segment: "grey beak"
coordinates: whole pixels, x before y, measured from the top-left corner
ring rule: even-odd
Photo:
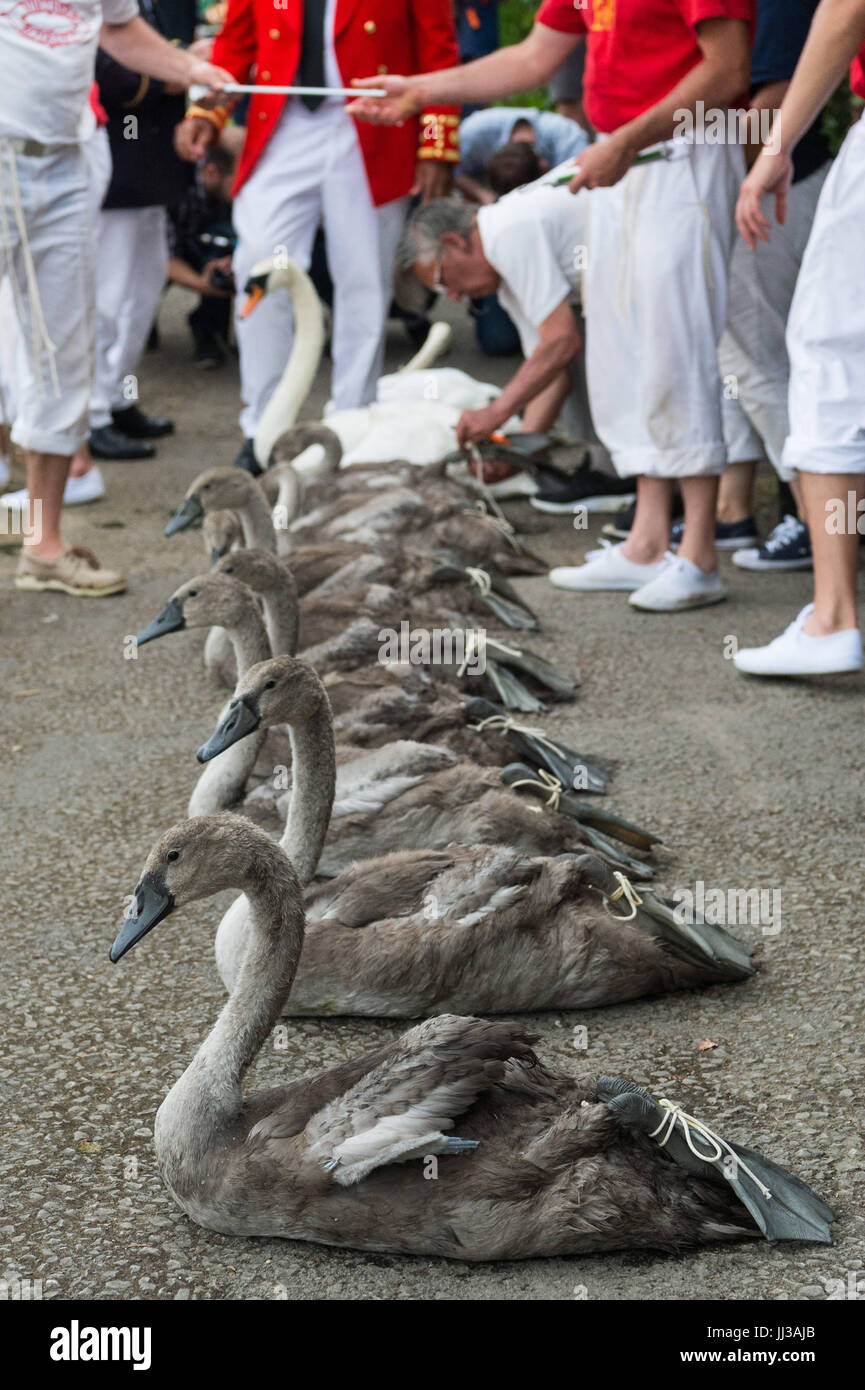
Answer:
[[[136,888],[135,899],[125,917],[109,953],[110,960],[115,963],[145,935],[174,910],[175,902],[173,895],[166,889],[165,885],[150,875],[144,875]]]
[[[198,498],[194,495],[183,499],[165,528],[164,535],[169,537],[186,528],[204,515],[204,510]]]
[[[227,552],[227,548],[212,547],[210,551],[210,563],[212,569],[219,561]]]
[[[186,625],[182,602],[172,597],[157,616],[138,636],[136,640],[138,646],[142,645],[168,633],[184,629]]]
[[[242,698],[236,698],[231,701],[228,712],[210,738],[197,752],[198,762],[207,762],[259,728],[261,721],[260,714]]]

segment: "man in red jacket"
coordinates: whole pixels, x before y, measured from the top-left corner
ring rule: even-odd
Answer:
[[[432,106],[395,129],[356,125],[340,98],[282,98],[263,95],[252,98],[235,191],[234,218],[238,241],[234,264],[236,282],[242,287],[256,261],[283,252],[307,269],[318,225],[325,227],[329,267],[335,286],[333,337],[333,401],[336,408],[356,407],[373,401],[381,369],[393,260],[410,193],[420,192],[427,198],[448,192],[458,157],[458,107]],[[450,0],[287,0],[276,10],[272,0],[229,0],[226,22],[215,43],[213,61],[229,69],[240,83],[344,87],[356,78],[396,71],[414,72],[448,67],[459,61]],[[257,472],[251,443],[261,415],[282,373],[291,348],[292,316],[287,295],[270,296],[248,320],[238,321],[243,406],[240,421],[246,440],[237,463]],[[188,158],[198,158],[217,135],[228,112],[192,109],[178,131],[178,150]]]

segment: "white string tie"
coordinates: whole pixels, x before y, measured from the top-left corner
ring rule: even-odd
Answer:
[[[560,780],[552,775],[545,769],[538,769],[538,777],[522,779],[509,784],[513,788],[528,786],[534,787],[548,794],[548,798],[544,803],[547,808],[557,811],[564,789],[563,785]]]
[[[697,1159],[706,1162],[716,1162],[726,1156],[732,1160],[735,1175],[740,1170],[750,1178],[766,1199],[771,1199],[772,1194],[746,1163],[724,1139],[678,1106],[666,1099],[661,1099],[657,1102],[667,1112],[657,1127],[648,1137],[654,1138],[664,1130],[663,1137],[658,1140],[659,1147],[664,1147],[676,1129],[677,1124],[681,1121],[682,1131],[689,1149]],[[692,1131],[706,1140],[712,1151],[708,1154],[700,1151],[695,1145],[692,1136]]]
[[[465,566],[465,572],[471,581],[478,589],[482,597],[487,597],[492,591],[492,581],[488,572],[480,568],[469,566]]]
[[[627,876],[620,871],[614,871],[614,876],[620,886],[608,897],[608,902],[612,904],[622,898],[630,905],[631,911],[626,914],[611,914],[616,920],[629,921],[636,917],[637,908],[642,905],[643,900]]]
[[[562,748],[547,737],[538,729],[522,725],[518,721],[507,715],[496,714],[485,718],[477,724],[468,726],[475,731],[482,732],[489,728],[503,732],[514,731],[533,738],[538,742],[547,747],[559,757],[565,757]]]

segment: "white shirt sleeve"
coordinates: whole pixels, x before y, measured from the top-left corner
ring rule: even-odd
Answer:
[[[139,14],[138,0],[102,0],[102,12],[104,22],[111,24],[123,24]]]
[[[537,329],[572,292],[572,288],[559,263],[553,239],[547,233],[543,219],[532,212],[531,198],[519,192],[480,212],[478,222],[486,257],[501,276],[510,298],[519,305],[521,314],[529,324]],[[515,203],[509,206],[509,198],[515,198]]]

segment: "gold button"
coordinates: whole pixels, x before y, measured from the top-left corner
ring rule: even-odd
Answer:
[[[267,113],[264,111],[259,111],[259,119],[263,121],[267,119]]]
[[[380,64],[377,70],[379,75],[383,75],[387,74],[389,70],[387,65],[383,64]]]
[[[269,30],[269,37],[274,40],[278,39],[280,36],[280,32],[277,28],[273,28]]]
[[[370,35],[374,35],[377,31],[377,27],[375,21],[369,20],[364,23],[364,31]]]
[[[269,71],[262,71],[260,75],[261,79],[265,82],[269,81],[271,75]]]

